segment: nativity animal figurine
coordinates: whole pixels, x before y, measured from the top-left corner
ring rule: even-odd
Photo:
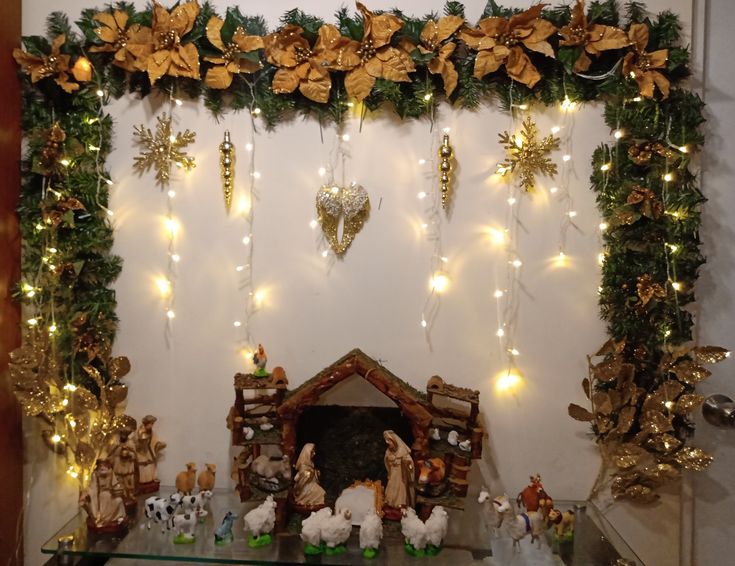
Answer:
[[[482,490],[478,498],[478,502],[483,504],[490,505],[492,513],[495,518],[494,528],[499,528],[505,523],[509,533],[513,541],[513,548],[520,547],[520,540],[530,533],[533,541],[538,540],[540,545],[540,537],[543,532],[545,525],[545,520],[543,516],[540,512],[531,511],[515,515],[513,508],[506,494],[492,498],[487,490]]]
[[[507,493],[493,498],[487,490],[482,489],[478,497],[478,501],[480,504],[484,504],[484,508],[488,510],[491,518],[491,526],[496,529],[501,527],[504,519],[512,515],[513,509],[508,497]]]
[[[423,495],[434,496],[440,495],[446,488],[445,475],[446,477],[446,464],[442,458],[430,458],[426,459],[420,459],[415,462],[418,470],[417,491]]]
[[[276,486],[279,482],[279,478],[288,481],[291,477],[291,469],[289,457],[286,455],[276,458],[265,455],[260,455],[251,463],[251,471],[261,477],[276,484]]]
[[[229,510],[223,518],[221,525],[215,529],[214,533],[215,537],[215,544],[220,545],[226,544],[232,542],[234,538],[232,531],[234,521],[238,516]]]
[[[405,540],[407,546],[407,551],[411,554],[423,555],[425,549],[428,541],[426,527],[423,521],[420,520],[414,509],[409,507],[402,510],[401,527],[401,532]]]
[[[207,513],[204,509],[207,504],[211,499],[213,495],[212,491],[208,490],[204,490],[194,495],[186,495],[181,497],[181,505],[185,513],[186,512],[196,512],[203,516]]]
[[[541,481],[541,476],[538,474],[530,477],[530,484],[520,492],[516,499],[517,504],[528,511],[540,511],[544,517],[547,517],[548,513],[553,507],[553,499],[546,493]]]
[[[453,446],[457,446],[459,442],[459,433],[455,430],[451,430],[448,434],[447,438],[447,442],[451,445]]]
[[[211,491],[214,489],[216,473],[216,464],[211,464],[205,463],[205,469],[200,472],[197,479],[197,484],[199,488],[200,492],[207,490]]]
[[[195,462],[190,462],[186,464],[186,470],[178,473],[175,480],[175,486],[177,491],[185,495],[191,494],[194,489],[197,469]]]
[[[326,550],[327,554],[333,554],[345,551],[344,546],[350,536],[352,529],[352,512],[348,509],[337,510],[333,515],[324,518],[321,527],[321,539],[326,545]]]
[[[438,553],[442,546],[448,530],[448,512],[441,506],[434,506],[429,517],[425,522],[427,543],[427,554],[434,555]]]
[[[264,377],[268,375],[268,373],[266,369],[267,357],[266,353],[262,344],[258,344],[258,347],[256,351],[253,355],[253,362],[257,368],[253,375],[260,377]]]
[[[199,516],[195,511],[190,513],[176,514],[169,517],[167,524],[168,528],[174,530],[175,533],[174,544],[189,544],[195,542],[195,529]]]
[[[383,535],[383,527],[381,518],[372,509],[364,518],[360,526],[359,535],[359,543],[363,553],[363,557],[368,559],[373,558],[377,555],[378,551]]]
[[[570,538],[573,536],[576,518],[573,510],[569,510],[562,512],[555,508],[550,510],[547,518],[549,523],[553,525],[555,534],[557,538]]]
[[[327,518],[331,517],[332,511],[329,507],[325,507],[313,512],[306,518],[302,521],[300,537],[305,542],[304,551],[305,554],[319,554],[323,551],[321,546],[322,540],[321,536],[322,525]]]
[[[181,502],[181,494],[176,493],[167,498],[155,496],[148,497],[144,503],[144,511],[146,519],[146,528],[151,529],[151,523],[160,523],[162,527],[161,531],[165,533],[166,525],[170,517],[174,515],[176,511],[179,507]]]
[[[270,534],[275,526],[277,505],[272,495],[269,495],[264,502],[257,507],[249,511],[244,517],[244,530],[251,533],[248,539],[248,545],[252,547],[257,547],[264,546],[270,543],[272,539]]]

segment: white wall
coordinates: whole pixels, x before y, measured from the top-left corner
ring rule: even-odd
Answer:
[[[359,133],[357,119],[346,125],[351,137],[348,179],[360,182],[370,194],[373,213],[343,260],[331,264],[319,254],[325,248],[308,223],[315,217],[314,196],[321,182],[316,170],[328,160],[329,145],[322,145],[315,121],[293,121],[268,134],[262,129],[256,141],[259,199],[256,203],[254,275],[257,283],[269,289],[265,307],[253,320],[254,337],[267,347],[271,365],[283,365],[295,386],[356,346],[382,361],[395,373],[421,389],[430,375],[440,374],[453,383],[481,390],[483,417],[491,435],[486,452],[500,476],[498,487],[514,493],[524,486],[529,473],[541,472],[547,489],[559,499],[585,499],[594,480],[599,459],[585,427],[566,417],[567,403],[584,401],[579,382],[586,373],[586,356],[605,339],[596,304],[599,242],[594,197],[588,186],[590,152],[601,140],[610,139],[597,106],[576,111],[572,126],[571,190],[580,230],[570,230],[566,250],[572,265],[554,270],[549,260],[557,254],[563,206],[544,189],[521,203],[526,232],[518,243],[524,263],[523,282],[526,288],[517,329],[520,368],[525,376],[525,386],[514,398],[495,394],[493,377],[504,368],[496,337],[495,277],[505,272],[505,257],[482,233],[487,226],[502,226],[507,207],[505,190],[489,179],[502,154],[496,135],[511,126],[507,116],[491,108],[475,114],[441,108],[437,125],[450,127],[458,164],[454,212],[443,226],[443,243],[453,281],[433,329],[433,352],[428,349],[419,320],[426,293],[431,245],[418,235],[425,204],[415,194],[427,188],[417,159],[428,158],[431,139],[426,122],[401,124],[387,117],[367,120]],[[225,129],[231,130],[238,154],[237,191],[245,189],[250,120],[243,114],[229,115],[217,125],[200,103],[186,103],[175,112],[179,127],[196,131],[196,170],[176,183],[175,215],[181,223],[175,321],[171,346],[167,347],[164,332],[165,316],[151,279],[165,272],[167,244],[162,225],[166,196],[154,184],[152,174],[132,175],[133,125],[154,125],[161,101],[124,99],[109,106],[116,119],[114,150],[109,162],[114,181],[112,206],[117,230],[115,249],[126,261],[117,286],[121,324],[115,352],[131,357],[129,413],[139,419],[148,412],[159,416],[158,432],[169,443],[159,474],[167,485],[188,460],[217,463],[222,481],[228,476],[229,436],[223,421],[233,400],[232,374],[243,369],[233,321],[242,319],[243,296],[234,267],[245,262],[242,218],[225,215],[219,185],[217,146]],[[631,517],[629,508],[617,506],[614,520],[622,526],[639,525],[631,543],[634,547],[678,549],[678,519],[648,532],[649,515]],[[38,563],[37,548],[60,522],[30,507],[27,525],[27,563]],[[41,0],[24,1],[24,34],[40,33],[49,5]],[[533,109],[543,133],[563,119],[558,109]],[[258,7],[274,28],[279,15],[295,2],[279,0]],[[442,1],[405,0],[400,6],[409,14],[441,9]],[[652,10],[670,7],[683,15],[688,29],[689,0],[648,2]],[[59,491],[51,479],[31,487],[32,502]],[[337,4],[322,2],[306,9],[329,20]],[[90,3],[76,0],[57,4],[74,18]],[[469,20],[476,20],[485,2],[466,1]],[[370,7],[387,9],[396,2],[375,0]],[[666,504],[676,516],[678,507],[674,498]],[[70,495],[66,501],[72,513],[75,498]],[[525,0],[505,4],[527,6]],[[326,128],[325,139],[335,134]]]

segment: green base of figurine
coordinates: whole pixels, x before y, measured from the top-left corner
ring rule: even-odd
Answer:
[[[270,374],[264,369],[256,369],[256,371],[252,374],[256,377],[268,377]]]
[[[347,551],[346,546],[345,546],[341,544],[334,547],[329,547],[328,545],[325,549],[325,554],[328,556],[333,556],[342,554],[346,552]]]
[[[272,541],[272,538],[270,534],[266,533],[256,537],[249,535],[247,542],[248,546],[252,548],[257,548],[269,545]]]
[[[324,552],[324,544],[317,546],[313,545],[307,542],[304,546],[304,555],[318,555]]]
[[[572,533],[567,533],[562,535],[558,535],[554,534],[554,538],[557,542],[562,543],[569,543],[573,542],[574,538],[574,534]]]
[[[182,533],[177,535],[176,535],[173,540],[174,544],[191,544],[195,542],[195,537],[186,535]]]
[[[233,535],[231,534],[223,538],[220,538],[215,535],[215,545],[219,545],[220,546],[232,543],[234,539]]]
[[[378,554],[378,550],[374,548],[365,548],[364,550],[363,548],[362,556],[367,559],[371,559],[375,558]]]
[[[414,557],[423,557],[427,554],[424,549],[417,550],[414,546],[409,543],[405,543],[404,546],[406,553]]]
[[[441,546],[435,546],[431,544],[428,544],[425,550],[426,557],[427,556],[435,556],[439,554],[441,552],[442,548]]]

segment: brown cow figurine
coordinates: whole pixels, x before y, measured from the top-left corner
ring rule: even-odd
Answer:
[[[524,507],[528,511],[537,511],[541,513],[544,518],[546,518],[553,506],[553,500],[545,491],[541,481],[541,477],[539,473],[534,476],[530,476],[530,484],[518,494],[516,501],[518,505]]]
[[[445,475],[446,477],[446,466],[443,458],[430,458],[428,459],[419,459],[416,463],[418,472],[417,491],[424,495],[434,497],[441,495],[446,488]]]
[[[197,468],[195,462],[190,462],[186,464],[186,470],[178,473],[176,477],[175,484],[177,491],[182,494],[187,495],[191,494],[194,488],[195,484]]]

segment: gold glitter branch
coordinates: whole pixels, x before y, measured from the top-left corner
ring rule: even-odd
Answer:
[[[169,183],[171,171],[171,164],[174,163],[188,172],[195,167],[194,157],[187,155],[183,150],[195,140],[196,133],[187,131],[172,134],[172,118],[165,113],[157,118],[157,124],[155,134],[143,125],[134,127],[134,136],[138,138],[137,142],[144,147],[139,156],[134,157],[134,168],[139,172],[149,171],[152,166],[156,171],[156,182],[163,186]]]
[[[551,177],[557,174],[557,165],[547,156],[550,152],[559,148],[560,141],[557,137],[550,135],[542,139],[538,139],[538,128],[530,116],[523,123],[523,128],[521,133],[517,135],[506,132],[499,134],[500,141],[507,153],[505,161],[498,165],[497,172],[502,175],[518,172],[520,184],[527,193],[535,188],[535,175],[540,174]]]

